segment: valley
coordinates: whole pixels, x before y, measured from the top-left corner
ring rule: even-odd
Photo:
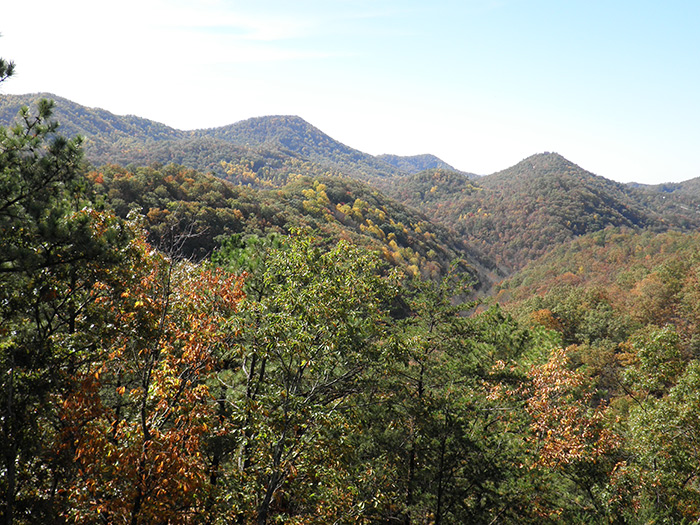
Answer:
[[[218,128],[184,131],[134,116],[119,116],[44,93],[32,95],[0,95],[0,297],[1,429],[3,437],[2,517],[6,523],[397,523],[683,523],[700,519],[700,467],[696,455],[700,415],[700,179],[654,185],[622,184],[593,174],[556,153],[537,153],[500,172],[478,175],[456,168],[430,154],[372,156],[338,142],[298,116],[258,117]]]

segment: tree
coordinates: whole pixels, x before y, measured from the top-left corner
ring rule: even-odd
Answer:
[[[615,503],[617,495],[610,495],[615,490],[609,485],[616,471],[625,465],[621,454],[622,438],[614,429],[605,405],[595,406],[593,399],[594,391],[587,377],[579,370],[572,369],[568,358],[575,348],[553,350],[546,363],[533,365],[529,372],[530,383],[525,390],[525,408],[530,420],[526,441],[533,457],[528,461],[531,479],[543,481],[547,489],[534,495],[534,506],[543,517],[562,519],[568,522],[615,522],[621,519]],[[554,487],[563,487],[558,492]]]
[[[472,317],[475,303],[464,302],[465,283],[452,274],[439,282],[415,280],[405,286],[402,298],[404,306],[394,328],[395,346],[377,386],[369,392],[363,415],[364,434],[356,439],[364,453],[363,462],[373,469],[375,476],[366,483],[373,502],[367,518],[379,522],[425,523],[497,522],[510,514],[516,515],[519,507],[512,487],[520,462],[519,442],[506,415],[518,407],[515,397],[495,395],[496,388],[515,389],[524,377],[513,362],[528,346],[527,334],[496,308]]]
[[[318,247],[308,235],[303,234],[281,240],[281,246],[268,245],[261,255],[265,265],[257,265],[257,255],[249,262],[253,275],[246,278],[252,283],[237,315],[232,318],[232,343],[225,357],[228,367],[220,371],[217,398],[223,400],[231,438],[220,450],[217,461],[226,463],[220,480],[233,499],[229,508],[221,508],[235,520],[262,524],[285,517],[300,516],[320,522],[332,518],[319,510],[346,518],[356,512],[348,487],[353,483],[343,473],[353,468],[339,461],[348,452],[348,437],[354,428],[354,401],[370,380],[382,353],[382,341],[386,326],[386,302],[391,293],[390,283],[378,275],[378,259],[342,241],[326,251]],[[247,248],[242,246],[243,251],[229,250],[229,257],[238,260]]]
[[[700,517],[700,438],[700,363],[692,361],[663,397],[650,397],[642,404],[633,407],[629,420],[630,447],[636,460],[633,469],[637,499],[636,503],[641,515],[660,522],[694,522]]]
[[[9,129],[0,128],[0,321],[0,380],[3,477],[0,484],[3,494],[1,513],[5,524],[26,519],[51,521],[55,508],[58,468],[45,446],[52,438],[56,421],[54,397],[72,389],[71,375],[92,346],[90,338],[78,330],[78,320],[93,299],[91,291],[103,273],[120,260],[120,248],[129,243],[132,231],[111,214],[97,210],[87,197],[82,176],[80,139],[67,140],[55,134],[58,125],[50,120],[53,103],[42,99],[33,115],[27,107],[21,110],[18,124]],[[4,75],[13,69],[4,64]]]
[[[141,241],[130,266],[120,273],[120,280],[101,289],[101,308],[106,312],[99,347],[77,376],[81,386],[64,401],[61,416],[63,423],[62,443],[71,453],[79,471],[67,489],[66,518],[80,522],[103,521],[114,523],[187,523],[204,514],[210,486],[205,450],[207,441],[217,427],[216,410],[207,383],[217,367],[215,347],[223,343],[222,322],[235,310],[242,295],[240,278],[221,271],[202,271],[185,262],[178,263],[153,250]]]
[[[6,80],[14,74],[14,68],[15,66],[13,62],[0,58],[0,83]]]

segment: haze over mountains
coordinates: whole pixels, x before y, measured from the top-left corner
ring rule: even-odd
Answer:
[[[157,157],[166,157],[172,148],[163,148],[146,154],[141,146],[173,141],[182,141],[181,145],[190,150],[199,139],[198,148],[213,148],[226,144],[232,147],[268,150],[277,149],[336,167],[342,167],[358,176],[383,177],[399,174],[411,174],[430,169],[444,169],[461,173],[470,177],[477,177],[473,173],[459,169],[430,154],[403,156],[388,154],[372,156],[338,142],[298,116],[279,115],[252,118],[217,128],[190,130],[179,130],[160,123],[132,115],[116,115],[100,108],[91,108],[50,93],[37,93],[22,95],[1,95],[0,100],[0,122],[6,125],[12,122],[21,106],[30,106],[42,97],[56,101],[55,117],[60,123],[62,133],[68,136],[81,135],[87,138],[87,157],[95,163],[104,162],[107,155],[125,156],[127,152],[137,155],[131,162],[147,161],[158,162]],[[651,188],[660,191],[683,191],[700,185],[698,178],[678,183],[670,183],[651,186],[629,183],[628,186]],[[204,166],[187,166],[202,170]]]

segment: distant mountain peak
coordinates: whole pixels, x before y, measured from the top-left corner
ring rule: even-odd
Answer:
[[[301,117],[296,115],[268,115],[266,116],[261,116],[248,118],[225,127],[236,126],[245,126],[266,124],[303,126],[317,129]]]
[[[546,152],[532,155],[526,158],[509,168],[486,176],[481,179],[487,186],[510,184],[516,180],[543,179],[565,179],[573,176],[579,179],[584,178],[603,178],[587,171],[558,153]],[[611,184],[616,185],[614,181],[607,181]]]
[[[555,166],[558,167],[565,165],[575,166],[579,168],[577,165],[560,154],[555,152],[543,152],[532,155],[520,162],[525,163],[529,163],[539,167]]]
[[[408,156],[403,156],[387,154],[377,155],[377,158],[409,174],[419,173],[419,172],[432,169],[444,169],[463,174],[469,177],[477,177],[474,174],[460,171],[434,155],[430,154],[423,154]]]

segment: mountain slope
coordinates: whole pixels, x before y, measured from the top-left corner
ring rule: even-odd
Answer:
[[[246,164],[261,166],[268,157],[288,156],[290,164],[300,160],[310,161],[317,166],[315,172],[319,175],[329,171],[340,172],[357,179],[371,181],[403,176],[406,172],[379,158],[349,147],[333,139],[299,117],[291,116],[270,116],[249,119],[223,127],[190,131],[182,131],[142,118],[131,116],[118,116],[101,109],[87,107],[48,93],[25,95],[3,95],[0,99],[0,125],[9,125],[16,117],[21,106],[31,106],[42,97],[56,101],[54,116],[60,124],[60,132],[67,136],[82,135],[85,139],[86,158],[98,166],[110,162],[141,165],[176,163],[195,169],[213,171],[223,177],[224,170],[220,165],[221,161],[239,164],[244,160]],[[433,158],[433,163],[444,164],[440,159]]]
[[[387,154],[377,156],[377,158],[391,165],[408,174],[414,174],[423,171],[436,169],[445,170],[461,173],[472,178],[478,177],[477,175],[460,171],[435,156],[430,154],[426,154],[410,156],[402,156]]]
[[[39,100],[43,98],[55,101],[54,114],[54,119],[60,123],[60,130],[62,134],[71,137],[79,134],[85,137],[98,137],[105,140],[117,140],[121,138],[127,138],[133,141],[149,141],[172,140],[186,137],[187,133],[150,120],[130,115],[124,116],[117,116],[103,109],[86,107],[59,96],[48,93],[37,93],[24,95],[0,95],[0,124],[7,125],[17,117],[20,107],[25,106],[31,107]]]
[[[680,195],[693,198],[700,198],[700,176],[686,181],[671,183],[666,183],[655,185],[636,185],[636,186],[648,191],[657,192],[665,194],[674,194],[674,196]]]
[[[109,165],[88,173],[96,193],[103,196],[119,215],[126,216],[133,208],[143,214],[153,242],[159,246],[185,233],[182,243],[183,255],[199,259],[204,258],[227,236],[238,233],[263,235],[272,232],[288,234],[296,229],[309,229],[328,243],[344,238],[378,253],[389,262],[405,269],[409,273],[435,277],[447,273],[453,262],[460,261],[458,269],[472,275],[477,288],[487,289],[496,275],[487,260],[447,229],[431,222],[417,212],[388,198],[363,182],[341,177],[301,177],[280,188],[263,190],[231,184],[217,177],[174,165],[162,167],[123,167]]]
[[[133,204],[155,222],[149,228],[153,233],[173,226],[173,206],[186,214],[176,222],[202,225],[189,250],[192,255],[202,257],[216,245],[217,236],[240,232],[288,231],[296,225],[326,232],[331,238],[348,237],[381,252],[390,262],[433,276],[444,273],[452,260],[463,259],[484,289],[495,269],[492,264],[443,226],[429,222],[425,216],[390,200],[369,186],[337,177],[349,174],[352,178],[376,180],[386,176],[400,177],[406,175],[380,160],[339,143],[298,117],[262,117],[215,129],[185,132],[135,117],[119,117],[103,110],[88,108],[46,93],[23,96],[0,97],[0,124],[10,124],[21,105],[31,105],[40,98],[52,98],[57,101],[54,116],[61,124],[61,132],[66,135],[83,134],[87,157],[99,168],[92,174],[114,207],[125,215]],[[200,180],[202,173],[182,174],[181,166],[205,170],[239,185],[235,191],[212,180]],[[243,221],[233,213],[233,209],[250,210]],[[240,185],[271,190],[266,192],[240,189]],[[200,188],[209,189],[200,195]]]
[[[621,228],[607,228],[602,231],[579,237],[557,247],[531,263],[495,288],[496,300],[523,322],[543,325],[561,332],[565,344],[586,345],[580,355],[596,370],[600,370],[599,358],[606,354],[610,369],[604,375],[610,377],[610,372],[618,367],[615,348],[635,332],[646,327],[674,327],[689,355],[700,352],[700,308],[698,279],[700,275],[700,236],[697,232],[670,231],[659,233]],[[619,389],[620,381],[608,381],[604,388]],[[620,346],[617,351],[625,352],[628,347]]]
[[[483,245],[490,245],[489,252],[513,269],[547,252],[552,246],[560,244],[572,238],[612,226],[661,231],[671,228],[695,228],[700,226],[700,213],[695,209],[684,210],[677,204],[661,200],[647,192],[614,182],[586,171],[557,154],[542,154],[533,156],[506,170],[480,179],[480,184],[484,191],[472,194],[469,211],[465,209],[457,227],[468,239],[481,240]]]
[[[341,171],[346,174],[362,180],[369,180],[387,177],[398,176],[402,174],[397,168],[373,156],[347,146],[333,139],[298,116],[267,116],[249,119],[227,126],[193,132],[196,136],[220,139],[236,145],[255,148],[277,149],[294,153],[326,167]]]
[[[430,216],[451,226],[473,244],[480,247],[501,266],[513,271],[543,254],[553,247],[576,237],[611,226],[662,231],[670,228],[691,229],[700,226],[700,202],[689,199],[665,199],[657,192],[626,186],[592,174],[557,154],[548,153],[531,156],[512,167],[497,173],[469,181],[470,188],[458,189],[453,178],[442,183],[448,185],[442,189],[440,185],[417,202],[411,186],[417,181],[407,178],[396,181],[388,191],[393,197],[422,209]]]
[[[460,202],[476,191],[483,191],[478,185],[478,181],[474,181],[462,173],[446,169],[436,168],[422,171],[409,175],[398,181],[394,181],[390,184],[380,185],[383,191],[397,200],[414,208],[422,210],[432,216],[435,220],[443,221],[455,215],[455,211],[450,208],[451,203]]]
[[[281,188],[304,177],[345,176],[371,183],[391,197],[422,212],[433,221],[457,232],[471,248],[487,254],[504,272],[512,272],[556,246],[576,237],[612,226],[663,231],[670,229],[687,230],[700,227],[700,194],[697,181],[659,187],[624,185],[596,176],[556,154],[535,155],[501,172],[477,178],[443,167],[449,165],[430,155],[403,157],[388,155],[376,157],[351,148],[333,139],[299,117],[289,116],[260,117],[213,129],[182,131],[134,116],[121,117],[99,109],[88,108],[49,94],[0,97],[0,126],[12,122],[20,105],[29,105],[42,96],[56,100],[55,116],[64,135],[84,134],[87,159],[97,166],[113,163],[140,166],[176,164],[211,173],[239,184],[260,188]],[[414,171],[426,166],[437,166],[427,170]]]

